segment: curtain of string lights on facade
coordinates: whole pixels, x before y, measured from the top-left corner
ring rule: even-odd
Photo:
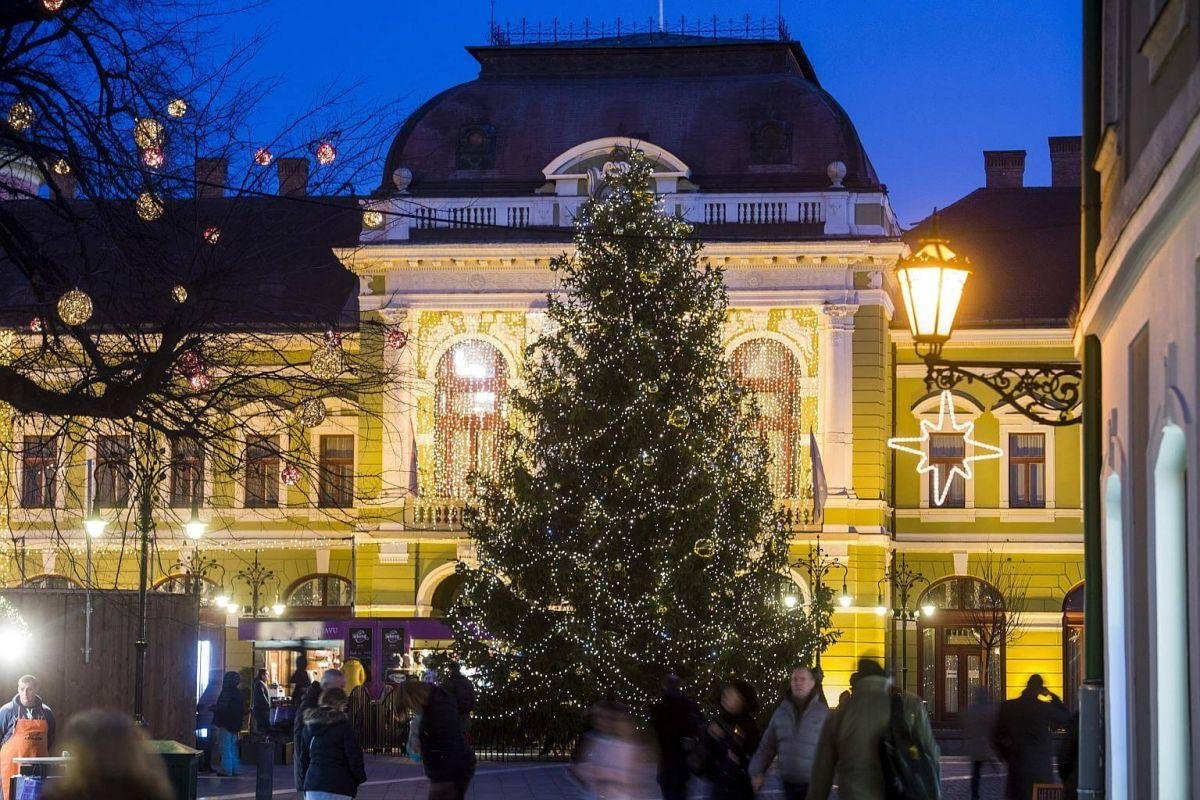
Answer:
[[[776,496],[782,498],[800,497],[811,481],[810,461],[808,451],[808,430],[804,427],[803,396],[800,387],[801,366],[793,354],[781,343],[771,339],[759,338],[745,342],[735,350],[731,360],[735,378],[741,386],[752,391],[758,402],[760,414],[759,430],[769,444],[771,459],[768,469]]]
[[[501,354],[494,346],[479,340],[465,340],[454,345],[439,360],[436,373],[434,464],[434,486],[437,497],[466,498],[469,493],[468,477],[473,471],[489,474],[496,469],[498,458],[497,439],[505,423],[505,399],[507,391],[507,367]]]

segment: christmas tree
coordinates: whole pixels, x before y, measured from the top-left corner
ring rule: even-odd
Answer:
[[[478,567],[464,570],[464,586],[449,616],[461,659],[478,669],[491,710],[545,711],[552,719],[570,718],[609,693],[643,713],[656,699],[665,674],[676,671],[696,693],[735,677],[772,691],[782,686],[791,667],[828,643],[828,610],[784,607],[789,534],[777,515],[768,475],[766,442],[755,432],[756,406],[735,383],[720,342],[728,303],[720,269],[699,259],[700,246],[687,222],[664,214],[650,187],[652,164],[636,150],[592,175],[593,197],[583,206],[575,227],[576,252],[553,261],[562,293],[549,299],[544,334],[525,351],[525,384],[509,398],[514,416],[499,474],[478,481],[467,525],[477,547]]]

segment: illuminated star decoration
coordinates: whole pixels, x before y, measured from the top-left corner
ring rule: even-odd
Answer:
[[[921,435],[916,437],[895,437],[888,440],[887,447],[920,456],[917,468],[918,475],[932,471],[934,503],[938,506],[944,505],[955,475],[960,475],[966,482],[972,478],[972,462],[1000,458],[1003,454],[1001,448],[980,442],[973,438],[974,422],[970,421],[959,423],[956,419],[953,404],[953,395],[948,389],[941,393],[938,417],[935,424],[925,419],[920,422]],[[931,433],[961,433],[964,441],[964,456],[961,462],[950,466],[948,475],[942,475],[945,464],[931,464],[929,458],[929,438]],[[972,448],[972,455],[965,455],[968,447]]]

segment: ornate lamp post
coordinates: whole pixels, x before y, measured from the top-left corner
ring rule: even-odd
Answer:
[[[186,593],[202,596],[204,583],[210,573],[220,571],[221,575],[220,589],[217,597],[214,601],[218,607],[223,608],[225,604],[220,602],[224,595],[225,569],[216,559],[204,557],[196,546],[190,559],[185,562],[181,559],[170,567],[171,573],[181,573],[187,576],[186,581]]]
[[[934,613],[934,608],[928,605],[918,610],[915,606],[910,609],[909,604],[914,589],[922,583],[927,584],[928,580],[923,574],[910,568],[907,564],[905,555],[893,553],[891,562],[884,574],[877,583],[877,598],[876,615],[885,616],[887,612],[882,587],[885,580],[888,584],[892,607],[893,625],[891,641],[891,663],[894,670],[896,642],[895,630],[896,622],[900,622],[902,631],[901,660],[902,690],[907,691],[908,654],[907,644],[909,623],[917,621],[919,612],[928,617]]]
[[[1046,425],[1061,426],[1079,424],[1083,418],[1077,412],[1082,399],[1082,370],[1077,362],[1033,362],[973,360],[951,361],[942,357],[943,346],[952,336],[956,314],[970,273],[968,260],[955,253],[940,235],[935,211],[932,237],[920,240],[920,249],[897,265],[896,272],[916,352],[927,365],[926,384],[930,391],[953,389],[961,383],[979,382],[997,393],[1002,402],[1033,421]]]
[[[853,596],[849,593],[847,583],[848,567],[837,559],[827,557],[821,547],[819,534],[806,557],[795,562],[794,566],[805,573],[813,590],[812,610],[822,614],[823,606],[830,601],[826,593],[831,592],[825,585],[824,579],[830,572],[840,569],[842,573],[842,582],[841,591],[837,598],[840,606],[846,609],[853,604]],[[815,668],[819,675],[821,668],[821,658],[822,648],[817,649]],[[791,603],[785,597],[785,605],[792,607],[796,604],[793,599]]]
[[[266,606],[260,604],[261,595],[263,586],[272,581],[278,583],[275,573],[262,565],[259,559],[259,551],[255,549],[254,562],[235,574],[235,579],[240,580],[246,584],[251,593],[251,604],[252,616],[257,618],[267,610]],[[279,617],[283,609],[277,599],[271,608],[272,613]]]

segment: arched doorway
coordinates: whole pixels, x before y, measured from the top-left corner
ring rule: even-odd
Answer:
[[[1062,623],[1064,698],[1066,705],[1073,710],[1077,708],[1079,690],[1082,684],[1084,668],[1084,585],[1082,581],[1069,591],[1064,598]]]
[[[960,725],[960,715],[980,687],[987,688],[995,700],[1003,699],[1005,648],[1002,640],[989,652],[981,642],[997,639],[992,634],[998,626],[1003,626],[1005,613],[1003,599],[999,591],[985,581],[970,576],[955,576],[932,583],[921,596],[917,607],[930,609],[932,614],[923,614],[918,620],[918,663],[920,693],[930,709],[932,723],[944,726]]]

